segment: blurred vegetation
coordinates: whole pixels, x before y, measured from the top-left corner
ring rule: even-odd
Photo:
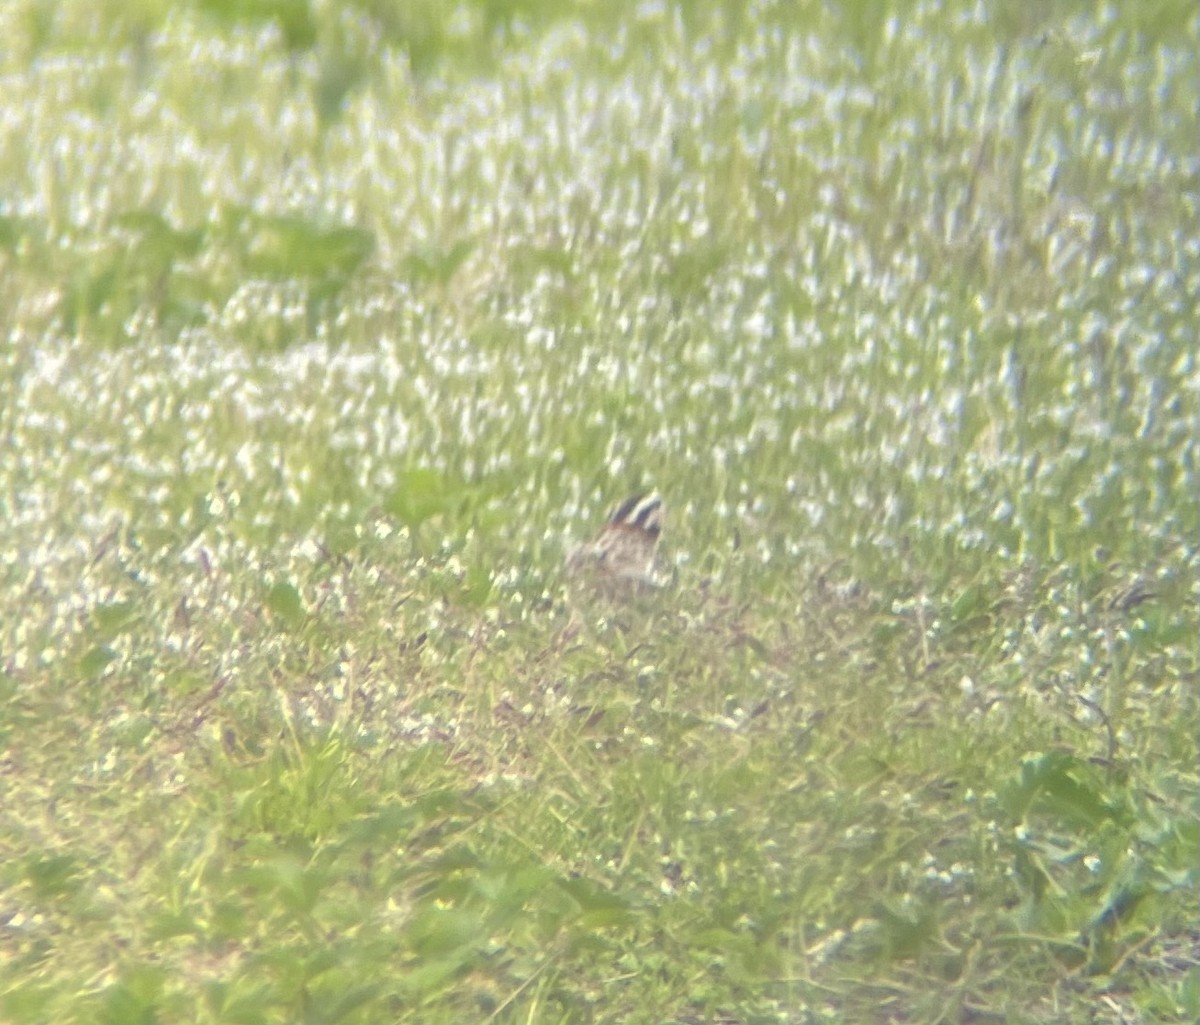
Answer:
[[[1200,155],[1195,144],[1200,22],[1192,4],[582,3],[209,0],[180,4],[13,0],[0,7],[0,327],[0,984],[0,1020],[19,1022],[1191,1022],[1200,1016],[1197,463]],[[625,494],[655,486],[665,495],[668,586],[619,601],[564,578],[563,555]]]

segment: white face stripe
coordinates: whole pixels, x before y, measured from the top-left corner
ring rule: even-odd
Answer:
[[[610,526],[641,530],[655,538],[661,533],[663,509],[662,498],[656,492],[648,494],[632,496],[616,508],[608,520]]]

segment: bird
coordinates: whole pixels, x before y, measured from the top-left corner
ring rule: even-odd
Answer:
[[[659,586],[657,567],[657,549],[665,513],[663,499],[655,492],[635,494],[616,506],[599,532],[593,539],[575,547],[568,556],[567,569],[571,575],[591,579],[609,591],[626,586],[635,588]]]

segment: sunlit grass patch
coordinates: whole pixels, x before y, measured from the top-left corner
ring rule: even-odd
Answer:
[[[0,279],[0,514],[0,1017],[15,1021],[922,1021],[1195,1019],[1197,552],[1195,296],[1200,291],[1195,192],[1195,13],[1169,3],[1128,9],[920,6],[883,15],[873,6],[463,4],[449,17],[436,5],[57,6],[18,1],[1,10]],[[563,563],[614,502],[655,487],[665,499],[661,586],[608,595],[577,585]]]

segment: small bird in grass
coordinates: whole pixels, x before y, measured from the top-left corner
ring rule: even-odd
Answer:
[[[576,547],[568,556],[567,567],[571,574],[591,579],[611,590],[623,586],[657,586],[657,547],[663,524],[664,508],[661,497],[656,493],[634,495],[617,506],[595,538]]]

